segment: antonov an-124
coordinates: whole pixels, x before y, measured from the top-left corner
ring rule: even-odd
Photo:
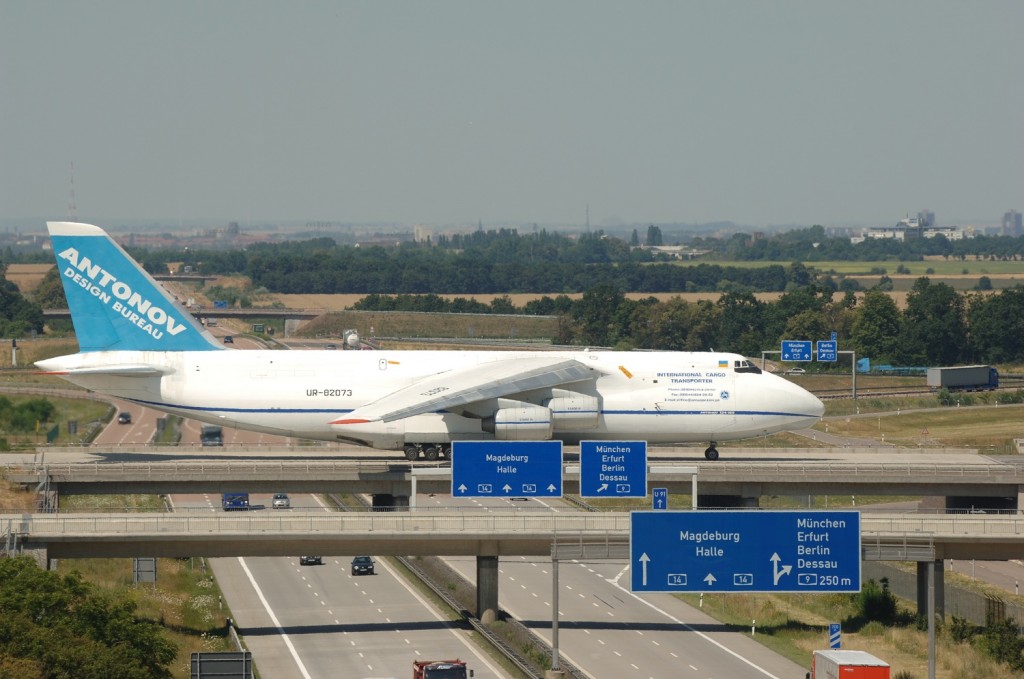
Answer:
[[[644,440],[651,444],[707,442],[706,458],[718,459],[716,443],[808,427],[821,419],[824,404],[808,391],[778,376],[764,372],[740,355],[722,352],[510,351],[324,351],[237,350],[225,348],[99,227],[79,223],[51,222],[48,227],[79,344],[79,353],[38,361],[37,367],[83,387],[162,411],[214,424],[292,437],[354,443],[381,449],[403,450],[408,459],[448,457],[453,440],[561,440],[569,445],[584,440]]]

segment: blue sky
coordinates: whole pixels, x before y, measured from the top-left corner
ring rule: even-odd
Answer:
[[[0,220],[18,225],[67,216],[72,161],[78,218],[102,225],[114,221],[248,223],[322,221],[446,224],[583,224],[589,204],[591,224],[732,221],[742,224],[889,224],[927,207],[941,224],[997,222],[1005,210],[1024,208],[1024,2],[899,1],[895,2],[422,2],[110,1],[72,2],[0,0]]]

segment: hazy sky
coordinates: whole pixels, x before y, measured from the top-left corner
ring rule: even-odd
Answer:
[[[619,2],[593,1],[440,2],[102,1],[0,0],[0,219],[19,221],[67,216],[72,161],[78,217],[102,225],[116,220],[246,222],[318,220],[442,224],[583,224],[589,203],[591,223],[731,221],[743,224],[889,224],[929,207],[943,224],[997,222],[1007,209],[1024,210],[1024,2],[942,0]]]

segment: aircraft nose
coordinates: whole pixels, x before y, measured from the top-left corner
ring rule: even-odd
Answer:
[[[820,419],[823,415],[825,410],[825,404],[816,396],[808,391],[806,395],[808,403],[808,411],[812,413],[816,417]]]
[[[788,388],[793,403],[797,409],[796,411],[802,415],[819,419],[823,416],[825,409],[824,403],[812,393],[797,385],[787,381]]]

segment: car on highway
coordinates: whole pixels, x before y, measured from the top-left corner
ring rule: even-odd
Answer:
[[[229,335],[225,335],[223,339],[223,343],[226,344],[233,344],[233,336]]]
[[[806,374],[806,370],[802,368],[796,367],[798,368],[793,368],[785,371],[785,375],[802,375]]]
[[[374,562],[370,556],[355,556],[351,563],[351,573],[353,576],[366,574],[373,575],[375,574],[375,566]]]
[[[272,508],[290,508],[290,499],[288,495],[284,493],[278,493],[273,496],[272,501]]]
[[[299,557],[299,565],[323,565],[322,557],[320,556],[305,555]]]
[[[121,412],[118,417],[118,424],[131,424],[132,420],[131,414],[127,412]]]

